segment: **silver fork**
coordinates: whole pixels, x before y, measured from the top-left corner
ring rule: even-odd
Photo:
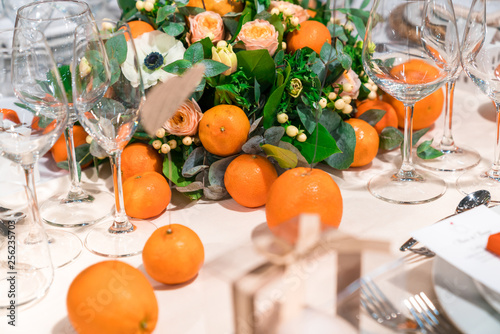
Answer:
[[[369,279],[361,279],[360,290],[361,293],[360,300],[362,307],[368,312],[370,316],[380,324],[395,330],[402,332],[416,332],[418,329],[418,323],[402,314],[387,298],[384,294],[372,280],[368,278]]]
[[[424,292],[421,292],[403,301],[405,305],[413,316],[420,327],[425,333],[438,334],[444,334],[455,333],[457,332],[442,315]]]

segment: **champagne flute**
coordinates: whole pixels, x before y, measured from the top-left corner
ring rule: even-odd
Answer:
[[[94,19],[86,2],[66,0],[64,1],[39,1],[21,7],[17,12],[16,27],[30,27],[43,32],[51,49],[58,67],[67,95],[70,114],[67,128],[64,130],[68,154],[68,164],[71,183],[69,192],[53,196],[41,205],[41,215],[45,222],[60,227],[72,227],[90,225],[100,221],[111,214],[110,208],[113,202],[113,196],[108,192],[99,190],[96,186],[80,183],[80,167],[78,163],[73,138],[73,126],[77,119],[72,101],[70,68],[73,57],[73,44],[75,27],[85,23],[93,23]]]
[[[8,308],[12,301],[16,305],[22,305],[43,297],[52,283],[53,277],[53,269],[47,237],[40,218],[36,196],[33,170],[39,156],[47,152],[61,134],[68,120],[67,103],[60,78],[50,50],[41,32],[30,29],[19,28],[0,31],[0,48],[3,56],[10,56],[12,76],[12,87],[18,99],[1,99],[4,107],[0,109],[0,154],[23,167],[26,179],[26,195],[29,212],[25,219],[21,217],[12,221],[2,220],[2,230],[0,234],[0,256],[0,287],[3,292],[0,298],[0,308]],[[15,298],[9,296],[8,290],[14,290]],[[73,247],[79,246],[81,252],[81,242],[73,235],[78,240]]]
[[[99,255],[109,257],[122,257],[140,254],[146,241],[157,227],[148,221],[130,221],[125,212],[120,168],[122,151],[132,136],[139,122],[139,112],[145,100],[145,96],[140,69],[140,65],[129,27],[124,23],[117,23],[116,28],[112,30],[105,30],[100,33],[94,24],[85,24],[78,27],[75,33],[74,58],[71,72],[79,74],[73,76],[73,100],[80,122],[92,137],[110,157],[116,201],[114,216],[93,228],[88,234],[85,240],[86,247],[92,252]],[[108,72],[102,70],[101,65],[104,61],[108,56],[111,72],[110,86],[105,95],[95,104],[96,94],[89,94],[89,85],[93,86],[100,83]]]
[[[460,61],[459,42],[453,6],[450,0],[407,0],[403,1],[375,0],[368,21],[363,50],[363,63],[366,73],[379,87],[405,105],[405,125],[401,168],[396,172],[386,172],[371,179],[368,185],[369,191],[376,197],[389,202],[404,204],[413,204],[429,202],[442,196],[446,190],[446,182],[435,175],[415,168],[412,157],[412,127],[414,103],[424,98],[438,89],[456,74]]]
[[[473,0],[467,20],[462,49],[462,61],[465,72],[484,94],[491,98],[496,107],[496,138],[493,162],[487,171],[480,172],[473,170],[467,172],[461,175],[457,180],[457,188],[463,193],[468,193],[480,189],[488,190],[491,193],[492,201],[500,201],[500,119],[499,115],[500,111],[500,35],[498,28],[494,21],[487,20],[487,13],[496,3],[489,3],[484,0]]]

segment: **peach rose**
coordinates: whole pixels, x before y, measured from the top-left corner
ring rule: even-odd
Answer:
[[[193,100],[184,102],[178,109],[176,113],[163,125],[164,129],[169,133],[173,135],[182,136],[191,136],[196,134],[198,130],[198,125],[203,115],[199,106],[195,100]]]
[[[243,25],[237,39],[243,42],[245,46],[246,50],[267,49],[272,57],[278,47],[278,33],[273,25],[267,21],[258,19],[253,21],[248,22]]]
[[[224,30],[223,21],[220,15],[214,12],[209,11],[205,11],[193,17],[189,16],[190,29],[190,33],[188,38],[192,44],[209,36],[214,43],[223,39],[224,35]]]
[[[298,5],[293,4],[289,2],[283,1],[271,1],[271,5],[267,8],[270,13],[273,8],[277,8],[281,11],[285,11],[286,9],[290,9],[293,16],[297,17],[299,19],[299,23],[301,23],[309,19],[311,17],[310,16],[305,9]]]
[[[343,85],[347,83],[351,84],[352,86],[352,90],[350,91],[345,91],[345,90],[339,95],[342,96],[349,96],[353,98],[354,99],[358,97],[360,86],[361,88],[361,82],[359,79],[358,75],[351,69],[348,70],[350,71],[345,71],[337,80],[336,82],[331,85],[335,88],[339,85]]]

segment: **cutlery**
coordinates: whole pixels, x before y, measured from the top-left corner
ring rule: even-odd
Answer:
[[[418,323],[402,314],[387,298],[374,282],[370,279],[362,279],[360,287],[361,294],[360,299],[361,304],[365,310],[369,313],[370,316],[380,324],[389,328],[402,332],[416,332],[418,329]]]
[[[404,300],[404,304],[413,316],[420,327],[425,333],[438,334],[446,334],[456,332],[456,331],[441,314],[424,292],[420,292],[420,293]]]
[[[488,205],[491,199],[491,195],[489,191],[485,190],[477,190],[465,196],[459,203],[455,211],[455,213],[440,220],[440,221],[482,205]],[[418,242],[415,238],[410,238],[400,247],[400,251],[405,252],[403,251],[409,250],[420,255],[431,257],[436,254],[425,247],[414,249],[410,248]]]

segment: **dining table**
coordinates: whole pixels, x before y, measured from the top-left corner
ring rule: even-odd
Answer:
[[[305,260],[292,275],[306,284],[299,299],[294,291],[285,304],[297,304],[300,311],[280,322],[280,326],[264,329],[261,333],[390,333],[394,331],[376,322],[356,303],[353,309],[344,309],[343,302],[356,291],[357,278],[372,275],[389,296],[424,291],[453,326],[452,332],[468,332],[469,325],[480,326],[472,320],[465,324],[453,314],[454,308],[447,304],[442,287],[436,287],[436,280],[450,274],[450,281],[461,275],[453,267],[443,272],[447,265],[439,256],[431,258],[399,250],[400,246],[409,238],[412,232],[426,227],[455,212],[456,206],[465,195],[457,190],[456,181],[462,172],[434,172],[446,181],[448,188],[443,196],[428,203],[412,205],[393,204],[374,197],[366,187],[371,177],[383,171],[397,169],[401,161],[399,149],[379,151],[377,157],[368,166],[337,170],[320,163],[315,166],[329,173],[340,188],[343,201],[343,213],[338,232],[349,236],[359,244],[361,252],[358,272],[339,289],[339,283],[346,274],[333,251]],[[236,283],[259,264],[270,260],[256,247],[252,234],[266,223],[265,207],[245,208],[230,198],[218,201],[200,200],[192,201],[174,189],[171,202],[164,212],[149,220],[159,227],[172,223],[185,225],[197,233],[205,248],[205,262],[196,278],[184,284],[170,286],[155,281],[147,275],[139,255],[119,259],[142,271],[153,287],[159,306],[159,319],[154,333],[195,334],[258,333],[237,328],[235,319],[241,315],[235,305]],[[55,270],[54,279],[46,295],[36,303],[18,308],[16,327],[8,325],[5,311],[0,311],[0,333],[76,333],[67,317],[66,298],[69,286],[78,273],[94,264],[108,259],[94,254],[83,247],[81,254],[72,262]],[[464,74],[457,81],[453,118],[453,135],[457,144],[472,147],[480,153],[482,162],[472,170],[486,170],[493,157],[496,132],[495,107]],[[39,203],[69,187],[69,175],[66,171],[59,169],[48,153],[40,158],[36,171],[36,189]],[[24,181],[24,173],[20,167],[0,156],[0,205],[21,210],[26,206],[20,195]],[[109,164],[104,163],[97,168],[91,167],[82,171],[82,181],[112,193],[113,185]],[[439,142],[444,127],[442,114],[422,139]],[[75,233],[83,242],[91,226],[64,229]],[[492,321],[498,326],[500,316],[488,309]],[[400,289],[389,285],[405,281]],[[494,326],[479,333],[494,333]],[[265,303],[260,305],[265,315],[266,309]],[[46,224],[45,229],[58,229]],[[380,245],[372,248],[364,245]]]

